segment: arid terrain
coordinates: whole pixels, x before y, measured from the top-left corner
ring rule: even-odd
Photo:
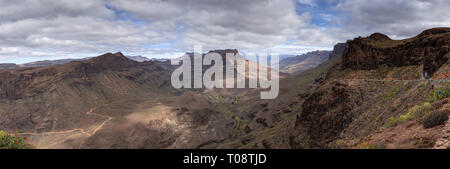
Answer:
[[[20,131],[20,135],[27,137],[29,142],[37,148],[216,148],[306,148],[450,148],[450,121],[440,122],[425,128],[434,114],[443,112],[447,118],[450,114],[450,84],[449,80],[450,28],[437,28],[427,30],[412,38],[401,40],[393,40],[379,32],[367,37],[360,37],[336,45],[333,51],[319,51],[281,61],[280,90],[279,96],[273,100],[260,100],[260,89],[174,89],[171,84],[171,72],[177,68],[168,61],[134,61],[119,53],[108,53],[100,56],[58,64],[24,67],[11,66],[0,69],[0,129],[12,133]],[[226,52],[238,53],[238,50],[216,50],[226,62]]]

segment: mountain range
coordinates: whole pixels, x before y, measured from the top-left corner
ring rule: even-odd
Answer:
[[[13,69],[17,68],[36,67],[43,67],[61,64],[65,64],[74,61],[78,61],[87,60],[91,58],[92,57],[86,57],[88,58],[72,59],[66,59],[52,60],[48,60],[32,62],[22,64],[8,63],[0,63],[0,69]],[[125,56],[130,59],[138,62],[151,61],[156,61],[163,62],[168,60],[170,59],[162,58],[154,58],[150,59],[146,57],[140,56]]]
[[[10,67],[0,71],[0,129],[11,133],[20,130],[20,134],[29,138],[29,142],[39,148],[306,148],[450,148],[450,122],[434,118],[436,114],[444,114],[448,118],[450,107],[449,58],[450,28],[434,28],[408,39],[394,40],[378,32],[367,37],[360,37],[336,45],[333,51],[317,51],[285,59],[280,62],[281,75],[279,96],[273,100],[260,100],[259,95],[261,89],[176,89],[171,86],[171,73],[178,67],[167,62],[151,61],[137,62],[119,53],[108,53],[95,57],[36,67]],[[211,51],[218,52],[226,62],[225,52],[239,52],[230,49]]]
[[[332,52],[330,51],[313,51],[302,55],[298,55],[294,57],[290,57],[280,61],[279,66],[280,71],[283,72],[293,74],[297,74],[309,69],[316,67],[322,63],[329,59]]]

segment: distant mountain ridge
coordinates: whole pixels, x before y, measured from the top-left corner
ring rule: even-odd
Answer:
[[[51,60],[47,60],[31,62],[23,64],[7,63],[0,63],[0,69],[13,69],[20,68],[39,67],[43,67],[61,64],[65,64],[74,61],[81,61],[90,59],[93,57],[85,57],[87,58],[73,59],[65,59]],[[162,62],[169,60],[170,59],[164,58],[154,58],[150,59],[146,57],[140,56],[124,56],[132,60],[139,62],[151,61]]]
[[[283,72],[293,74],[297,74],[309,69],[313,68],[328,60],[330,57],[331,51],[322,51],[318,50],[318,51],[309,52],[305,54],[301,55],[298,55],[294,57],[290,57],[286,58],[285,59],[280,61],[279,66],[280,71]]]
[[[5,63],[0,63],[0,69],[10,69],[18,68],[37,67],[42,67],[54,65],[61,64],[63,64],[74,61],[79,61],[88,59],[90,58],[84,58],[80,59],[69,59],[51,60],[47,60],[32,62],[23,64]]]
[[[148,57],[138,56],[125,56],[128,58],[132,60],[133,60],[140,62],[149,61],[152,59],[146,58]]]

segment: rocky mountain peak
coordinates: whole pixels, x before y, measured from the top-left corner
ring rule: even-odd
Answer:
[[[368,37],[370,40],[381,41],[392,40],[392,39],[388,37],[388,36],[381,33],[374,33]]]
[[[134,65],[134,64],[139,63],[129,59],[120,52],[116,52],[118,53],[107,53],[93,58],[82,62],[87,63],[94,67],[96,69],[118,69]]]
[[[131,60],[124,56],[121,52],[116,52],[118,53],[107,53],[93,58],[91,61],[104,62],[115,62],[119,61],[120,62],[124,62],[131,61]]]

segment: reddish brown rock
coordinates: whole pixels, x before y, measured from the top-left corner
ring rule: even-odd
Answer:
[[[399,40],[393,40],[386,36],[380,33],[376,33],[366,38],[356,38],[353,40],[348,42],[348,48],[344,54],[342,68],[348,68],[356,70],[361,69],[367,70],[370,69],[375,69],[382,65],[393,66],[423,65],[423,74],[430,78],[444,63],[446,63],[449,57],[450,32],[450,28],[436,28],[434,29],[426,30],[417,36],[409,39]]]
[[[335,45],[333,50],[329,57],[329,59],[331,59],[337,57],[341,57],[344,53],[348,46],[348,44],[346,43],[339,43]]]

